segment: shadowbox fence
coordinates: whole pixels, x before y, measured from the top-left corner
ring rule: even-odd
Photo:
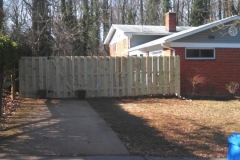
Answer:
[[[86,97],[111,97],[134,96],[162,94],[169,95],[180,94],[180,59],[178,56],[154,57],[107,57],[99,56],[87,57],[73,56],[61,57],[58,56],[54,57],[24,57],[19,60],[19,85],[20,95],[26,98],[37,97],[38,90],[47,90],[47,98],[77,98],[76,90],[86,90]]]

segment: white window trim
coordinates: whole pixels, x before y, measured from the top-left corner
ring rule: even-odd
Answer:
[[[185,59],[190,60],[215,60],[216,58],[215,48],[185,48]],[[209,58],[211,57],[203,58],[200,57],[198,58],[193,57],[195,58],[188,58],[187,55],[187,49],[197,49],[201,50],[208,49],[212,49],[214,52],[213,51],[214,57],[213,57]]]

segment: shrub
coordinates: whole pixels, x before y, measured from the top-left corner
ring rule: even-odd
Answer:
[[[239,84],[235,82],[228,82],[230,83],[226,84],[226,89],[230,92],[228,93],[234,94],[235,94],[235,93],[239,87]]]

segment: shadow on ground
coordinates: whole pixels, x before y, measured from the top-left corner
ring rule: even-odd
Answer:
[[[145,119],[135,115],[131,114],[125,110],[121,107],[120,103],[133,103],[139,106],[140,102],[135,99],[123,99],[119,98],[115,99],[99,98],[95,98],[93,99],[87,99],[88,103],[100,114],[109,125],[117,134],[120,139],[124,144],[132,155],[145,155],[167,157],[205,157],[209,158],[216,157],[225,157],[227,148],[226,135],[221,131],[221,127],[217,126],[213,128],[206,127],[204,124],[200,124],[199,122],[188,119],[182,119],[181,117],[175,116],[162,115],[159,120],[156,116],[156,121],[165,121],[164,125],[160,126],[154,126],[149,123],[149,119]],[[181,123],[187,123],[192,130],[187,132],[188,128],[179,128],[181,125]],[[149,103],[149,105],[160,102],[154,102],[154,99],[147,99],[145,102]]]

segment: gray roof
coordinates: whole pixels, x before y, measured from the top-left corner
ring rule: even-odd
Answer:
[[[169,35],[175,32],[169,32],[166,27],[167,26],[160,26],[142,25],[127,25],[113,24],[110,29],[106,38],[104,42],[104,44],[109,44],[116,30],[119,30],[123,32],[124,34],[129,35]],[[178,26],[176,27],[176,33],[177,31],[178,32],[189,29],[194,28],[196,27]]]
[[[140,33],[145,34],[143,33],[150,34],[164,34],[168,35],[171,33],[167,30],[166,26],[159,26],[143,25],[144,26],[140,25],[121,25],[113,24],[112,27],[115,27],[113,28],[118,29],[124,32],[125,33],[137,33],[142,34]],[[188,29],[192,28],[194,27],[177,26],[176,29],[177,32]]]
[[[205,30],[218,26],[220,26],[227,23],[232,22],[230,21],[240,20],[240,16],[233,16],[231,17],[230,17],[220,20],[210,23],[196,27],[186,30],[169,35],[162,38],[157,39],[137,46],[129,49],[127,52],[129,52],[141,49],[146,48],[157,45],[162,44],[169,42],[171,42],[184,37],[189,36],[193,34],[198,33]]]

